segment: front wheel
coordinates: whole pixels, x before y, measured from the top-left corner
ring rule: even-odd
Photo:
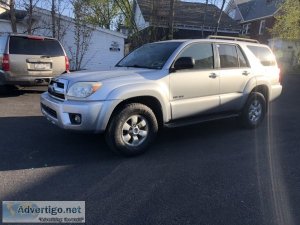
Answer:
[[[251,93],[242,111],[241,116],[240,118],[243,126],[247,128],[255,128],[260,125],[264,118],[266,113],[266,101],[265,96],[260,93],[256,92],[252,92],[254,93]]]
[[[138,103],[133,103],[127,105],[118,112],[114,114],[109,124],[105,134],[107,143],[112,150],[118,153],[129,156],[133,155],[137,155],[143,153],[150,145],[154,140],[156,136],[158,129],[158,124],[155,115],[151,109],[145,105]]]

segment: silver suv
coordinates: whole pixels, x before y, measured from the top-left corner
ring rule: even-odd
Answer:
[[[48,120],[64,129],[80,131],[98,132],[105,132],[107,142],[112,150],[127,155],[141,154],[154,140],[158,131],[162,127],[174,127],[216,119],[232,117],[239,117],[242,124],[249,128],[255,128],[262,122],[268,109],[268,103],[281,95],[280,72],[273,54],[268,46],[260,44],[253,40],[244,39],[211,37],[215,39],[187,40],[176,40],[159,42],[147,44],[135,50],[120,61],[112,71],[90,72],[75,73],[70,76],[63,75],[51,81],[48,91],[41,96],[41,108],[42,112]]]
[[[0,37],[0,87],[4,85],[28,85],[49,84],[52,77],[56,76],[69,71],[69,61],[63,48],[59,41],[55,39],[38,36],[15,34],[2,34]]]

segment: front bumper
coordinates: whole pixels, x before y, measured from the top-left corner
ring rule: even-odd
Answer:
[[[44,116],[52,123],[64,129],[70,130],[91,132],[96,133],[100,133],[105,131],[108,122],[111,114],[114,108],[120,101],[116,100],[106,101],[68,101],[70,100],[63,101],[57,100],[52,97],[46,92],[41,95],[41,110]],[[70,114],[81,114],[81,124],[77,125],[71,122]]]

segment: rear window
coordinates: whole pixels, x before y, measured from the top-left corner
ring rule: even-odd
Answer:
[[[247,46],[250,51],[258,58],[263,66],[272,66],[276,65],[275,57],[269,49],[265,47],[253,46]]]
[[[3,54],[5,51],[6,46],[7,36],[0,36],[0,54]]]
[[[38,40],[40,39],[32,39],[25,37],[16,37],[12,36],[11,38],[10,36],[9,53],[12,54],[35,55],[59,56],[63,56],[64,54],[63,50],[61,46],[58,41],[50,39]]]

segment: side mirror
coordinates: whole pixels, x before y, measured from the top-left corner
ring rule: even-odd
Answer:
[[[186,69],[190,69],[194,67],[195,65],[195,60],[191,57],[179,57],[181,58],[177,59],[174,65],[174,69],[177,70]]]

